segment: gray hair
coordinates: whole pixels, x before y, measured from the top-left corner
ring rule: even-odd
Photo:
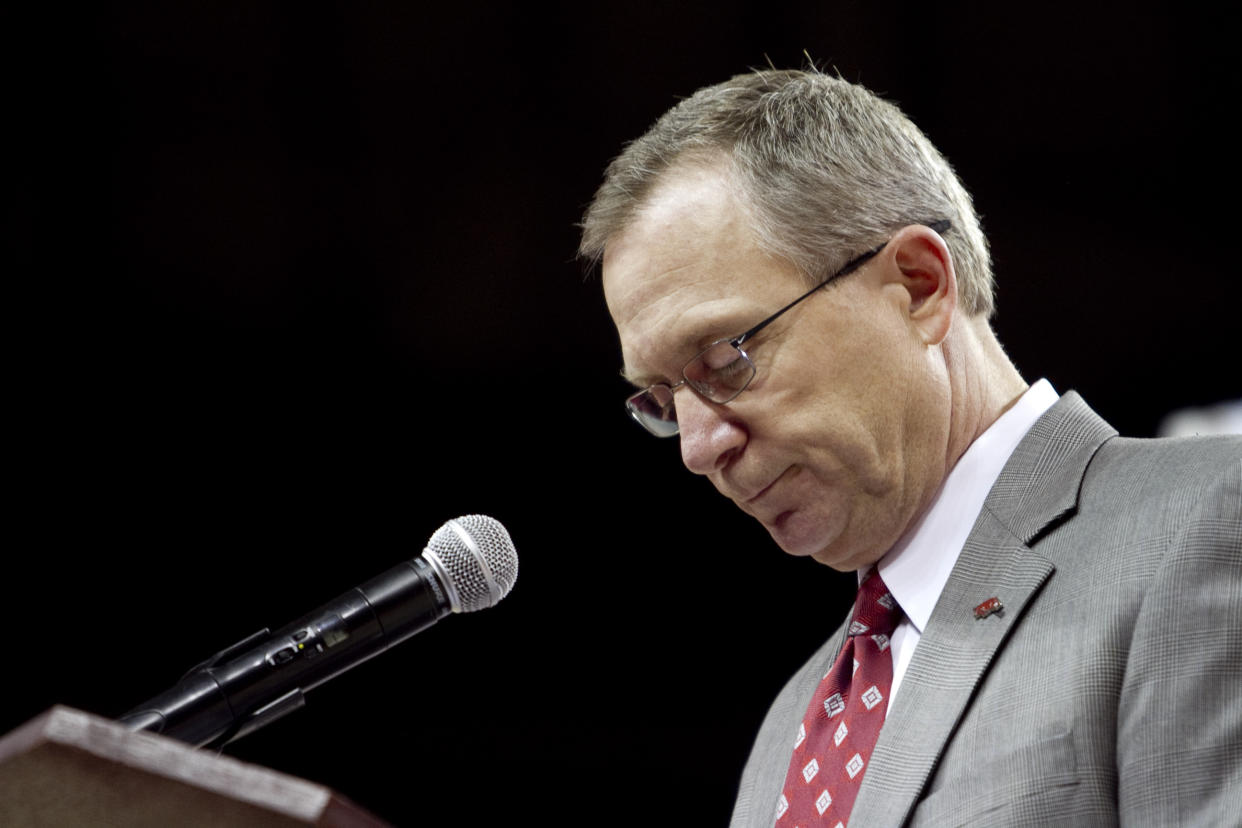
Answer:
[[[755,71],[700,90],[663,115],[647,133],[631,143],[611,162],[583,220],[579,254],[593,264],[599,261],[609,240],[630,225],[664,175],[676,165],[725,163],[740,188],[760,249],[794,263],[813,282],[824,278],[850,258],[881,243],[903,226],[949,218],[953,227],[944,235],[958,275],[959,305],[970,314],[993,313],[993,284],[989,251],[969,195],[944,157],[899,109],[864,88],[813,70]]]

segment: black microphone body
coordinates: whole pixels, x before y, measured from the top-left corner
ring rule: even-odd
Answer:
[[[431,564],[422,557],[399,564],[272,634],[265,630],[225,650],[189,672],[177,685],[123,715],[119,721],[134,730],[150,730],[197,746],[226,744],[303,705],[304,693],[428,627],[452,611],[450,599]]]

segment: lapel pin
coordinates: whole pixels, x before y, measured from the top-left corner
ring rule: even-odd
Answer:
[[[992,597],[977,605],[974,609],[974,616],[976,620],[981,620],[993,614],[998,613],[1003,609],[1003,605],[998,597]]]

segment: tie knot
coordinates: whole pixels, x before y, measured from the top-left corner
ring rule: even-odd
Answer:
[[[849,630],[849,635],[872,634],[890,635],[894,631],[902,616],[902,611],[877,572],[873,571],[860,585]]]

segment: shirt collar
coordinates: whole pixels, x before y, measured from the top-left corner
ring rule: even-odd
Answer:
[[[971,444],[947,476],[927,509],[880,561],[878,567],[885,583],[921,635],[988,494],[1014,450],[1030,428],[1060,397],[1046,379],[1040,379]]]

